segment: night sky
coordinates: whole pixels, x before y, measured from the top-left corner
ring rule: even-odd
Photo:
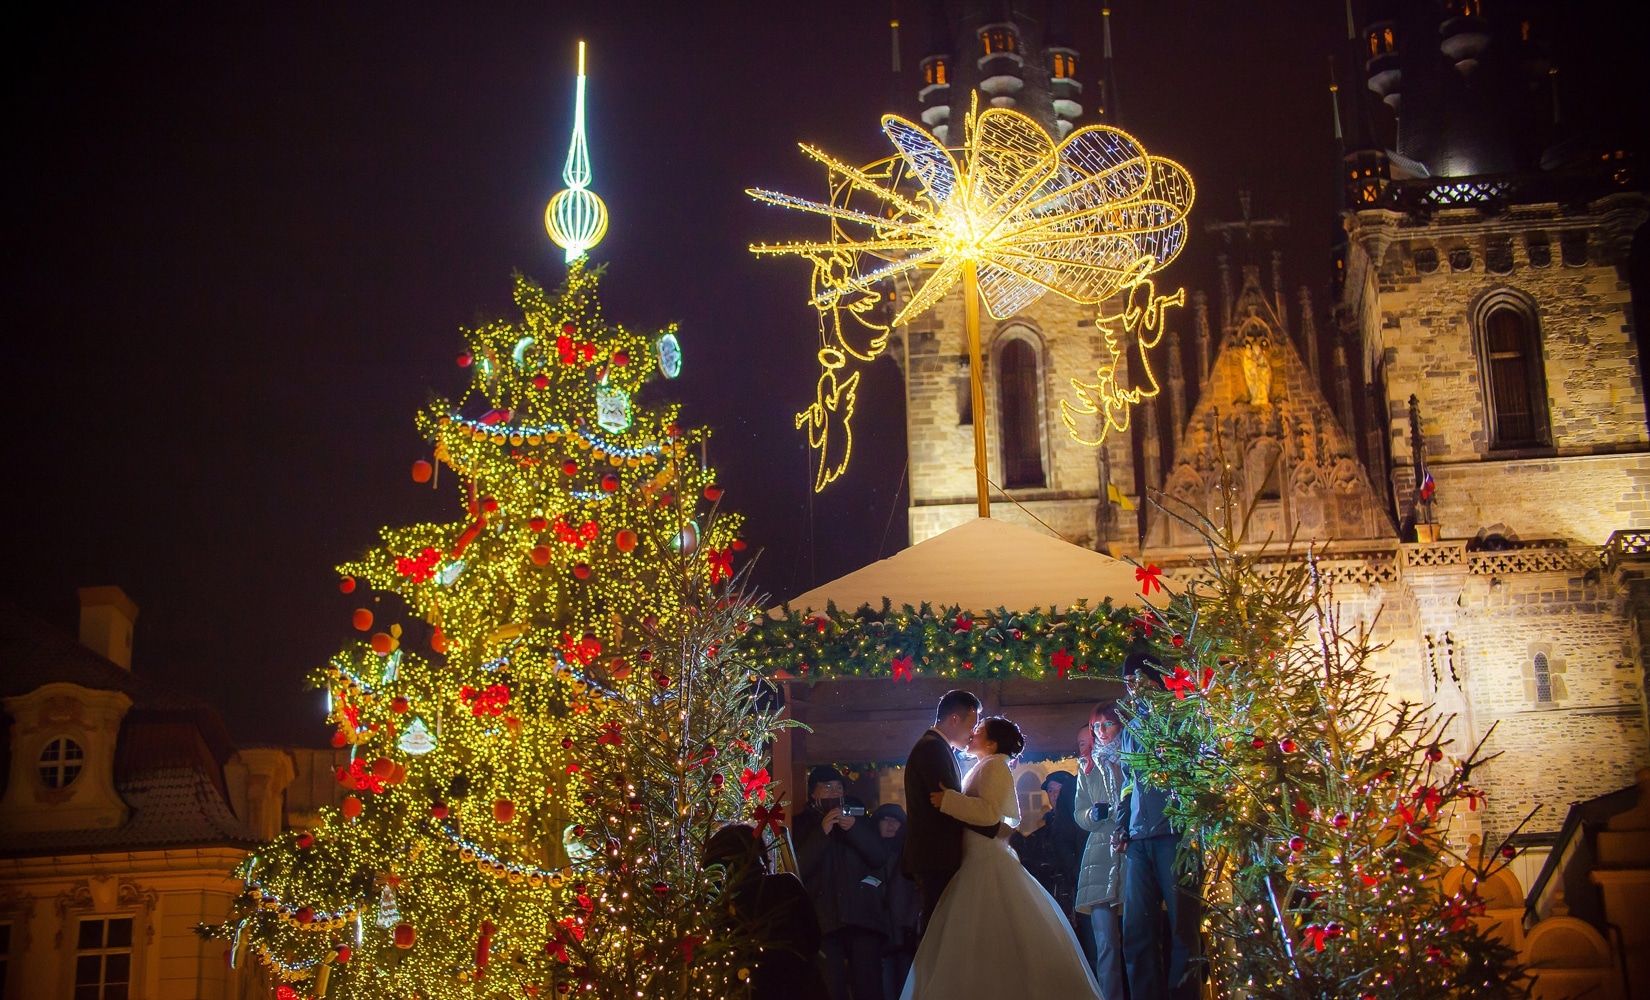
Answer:
[[[752,259],[748,242],[795,235],[805,219],[754,205],[741,192],[752,184],[818,195],[821,177],[794,148],[804,140],[861,163],[887,154],[877,117],[887,109],[915,115],[915,71],[925,33],[914,0],[901,2],[904,77],[890,74],[889,3],[606,3],[97,5],[60,3],[11,10],[4,19],[3,389],[10,526],[3,594],[72,633],[78,585],[118,583],[141,605],[133,661],[137,673],[216,704],[239,742],[323,743],[320,697],[301,680],[352,635],[332,566],[374,542],[379,525],[452,518],[457,494],[412,484],[408,465],[427,452],[412,419],[431,394],[459,391],[460,326],[510,313],[511,271],[559,282],[564,265],[542,229],[543,205],[557,188],[571,123],[576,40],[590,43],[589,135],[596,181],[613,223],[595,258],[611,265],[602,296],[608,318],[639,329],[680,321],[687,368],[675,385],[690,421],[715,428],[709,455],[762,556],[755,576],[778,601],[905,546],[903,406],[898,369],[884,359],[861,388],[854,465],[825,495],[812,496],[807,444],[790,417],[813,393],[815,328],[803,262]],[[1336,174],[1326,60],[1344,44],[1342,4],[1301,0],[1255,4],[1120,0],[1112,5],[1123,123],[1155,152],[1183,161],[1199,184],[1192,244],[1164,281],[1216,292],[1208,220],[1235,216],[1239,188],[1253,188],[1256,214],[1287,215],[1286,281],[1327,297]],[[1099,73],[1099,3],[1077,3],[1085,78]]]

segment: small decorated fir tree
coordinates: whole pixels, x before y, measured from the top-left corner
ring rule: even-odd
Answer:
[[[414,480],[455,476],[463,505],[455,521],[384,530],[380,545],[342,568],[341,589],[359,600],[353,623],[364,634],[311,678],[327,692],[335,745],[349,749],[342,809],[324,809],[318,828],[285,834],[245,863],[246,890],[229,920],[207,931],[230,940],[236,962],[260,961],[293,997],[727,996],[733,991],[730,949],[711,927],[716,882],[700,870],[703,844],[723,821],[768,816],[764,754],[777,723],[756,675],[734,648],[753,606],[735,571],[739,518],[715,513],[720,492],[694,452],[703,432],[678,430],[675,409],[641,408],[634,395],[656,371],[674,377],[681,359],[673,330],[644,336],[604,322],[595,297],[598,273],[576,263],[555,295],[518,278],[521,323],[496,322],[468,332],[471,389],[458,401],[436,400],[418,419],[436,461],[414,463]]]
[[[1473,918],[1482,911],[1469,878],[1455,895],[1444,892],[1439,874],[1452,860],[1442,837],[1454,811],[1478,804],[1472,773],[1486,761],[1475,751],[1453,759],[1443,733],[1448,721],[1417,705],[1390,702],[1383,678],[1373,667],[1370,623],[1344,623],[1313,554],[1278,560],[1238,545],[1245,533],[1229,506],[1219,523],[1179,509],[1204,532],[1211,555],[1196,581],[1139,620],[1164,667],[1163,686],[1137,677],[1128,724],[1142,749],[1128,761],[1147,780],[1172,792],[1170,815],[1185,834],[1185,862],[1200,865],[1212,975],[1219,995],[1298,1000],[1520,996],[1524,991],[1511,951],[1485,935]]]

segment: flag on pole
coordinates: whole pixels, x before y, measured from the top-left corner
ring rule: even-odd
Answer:
[[[1423,502],[1431,500],[1436,491],[1436,484],[1430,472],[1426,472],[1421,485],[1419,494],[1420,498]]]
[[[1107,495],[1110,502],[1118,503],[1123,511],[1135,511],[1136,507],[1127,495],[1123,494],[1115,484],[1108,483],[1107,488]]]

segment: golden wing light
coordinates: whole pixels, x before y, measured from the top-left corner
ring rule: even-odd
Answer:
[[[868,363],[885,349],[889,330],[920,317],[966,276],[976,275],[979,294],[993,318],[1007,319],[1051,291],[1079,303],[1096,304],[1122,290],[1135,287],[1173,260],[1184,246],[1194,187],[1189,174],[1175,162],[1150,155],[1137,139],[1103,124],[1077,129],[1058,143],[1034,120],[1012,109],[992,108],[965,120],[963,147],[949,150],[919,125],[889,114],[881,124],[898,155],[854,169],[809,145],[802,152],[826,167],[830,200],[820,202],[756,188],[747,192],[758,201],[823,216],[831,225],[827,240],[752,245],[754,254],[806,256],[814,265],[812,305],[818,310],[832,350]],[[1098,407],[1079,404],[1077,412],[1107,413],[1100,434],[1119,423],[1111,412],[1128,397],[1102,389],[1109,401]],[[820,467],[819,489],[846,470],[847,454],[835,468]],[[908,289],[896,312],[884,306],[892,288]],[[977,435],[977,463],[983,471],[983,427]],[[864,344],[849,334],[862,328],[873,334]],[[825,374],[846,379],[839,365]]]

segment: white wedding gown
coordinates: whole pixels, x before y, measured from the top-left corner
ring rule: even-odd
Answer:
[[[945,889],[917,952],[900,1000],[1000,1000],[1017,997],[1054,1000],[1100,1000],[1099,991],[1070,924],[1051,897],[1022,866],[1005,839],[1021,820],[1012,775],[1006,756],[994,754],[979,761],[964,779],[962,793],[946,790],[940,811],[974,825],[1005,824],[997,840],[965,830],[963,864]]]

